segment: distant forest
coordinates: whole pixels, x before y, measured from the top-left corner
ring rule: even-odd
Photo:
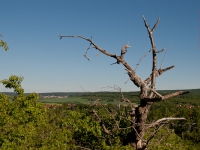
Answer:
[[[88,96],[88,93],[91,97],[91,95],[96,96],[111,97],[109,96],[117,95],[117,93],[120,94],[119,92],[101,91],[103,92],[99,91],[101,92],[88,92],[90,93],[82,92],[52,92],[42,93],[38,93],[40,97],[41,96],[53,95],[58,96],[67,96],[71,97],[76,96],[81,96],[85,97]],[[185,89],[182,91],[186,90],[191,92],[190,93],[186,95],[184,95],[184,97],[187,96],[185,97],[198,96],[196,97],[200,96],[200,89]],[[124,95],[129,96],[135,96],[137,97],[139,93],[139,91],[133,91],[129,92],[123,92]],[[160,93],[164,95],[168,93],[171,93],[179,91],[180,90],[156,90]],[[0,92],[9,96],[14,96],[17,94],[14,92]],[[27,94],[31,94],[29,93],[24,93]]]

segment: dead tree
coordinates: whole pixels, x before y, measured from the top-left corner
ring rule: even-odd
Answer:
[[[161,101],[165,101],[163,100],[176,96],[189,93],[189,91],[180,91],[166,95],[163,96],[156,91],[156,77],[158,77],[163,73],[175,67],[171,66],[163,69],[161,68],[157,69],[157,53],[163,52],[165,50],[163,49],[158,51],[154,42],[153,33],[155,30],[160,20],[160,16],[157,20],[155,24],[151,30],[143,15],[143,18],[144,24],[148,32],[149,38],[151,43],[151,47],[150,51],[152,52],[152,70],[149,76],[144,80],[141,79],[131,67],[124,59],[124,55],[126,54],[127,50],[130,46],[127,44],[122,47],[121,51],[121,55],[117,56],[116,54],[112,54],[105,50],[101,48],[96,44],[93,42],[92,38],[86,38],[82,36],[67,36],[59,35],[60,39],[65,38],[63,37],[74,38],[80,38],[89,42],[90,44],[85,54],[83,56],[89,60],[88,56],[87,58],[87,53],[90,48],[93,48],[99,51],[99,52],[111,57],[115,59],[117,61],[116,62],[112,64],[122,64],[125,68],[130,79],[140,90],[139,99],[140,97],[140,103],[130,114],[131,121],[132,123],[131,127],[132,129],[130,133],[129,134],[128,141],[131,146],[137,150],[146,148],[149,142],[154,136],[154,135],[148,140],[144,140],[143,138],[145,133],[148,129],[160,124],[164,122],[168,122],[172,120],[183,120],[186,118],[163,118],[151,123],[151,124],[146,125],[147,117],[147,116],[153,103]],[[106,128],[104,124],[101,123],[101,119],[94,110],[94,114],[98,119],[103,129],[107,134],[112,134]],[[130,104],[131,106],[130,101],[126,101]]]

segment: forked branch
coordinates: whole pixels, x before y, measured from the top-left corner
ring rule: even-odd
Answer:
[[[160,16],[157,21],[151,30],[150,30],[149,26],[146,21],[145,17],[143,15],[143,18],[145,26],[147,29],[149,36],[152,48],[151,47],[152,51],[153,60],[152,69],[151,77],[152,75],[151,80],[151,88],[154,89],[155,89],[156,79],[156,75],[157,69],[156,67],[157,63],[156,52],[157,54],[156,49],[156,47],[154,42],[153,33],[157,26],[159,22],[160,18]],[[150,92],[149,98],[152,98],[153,96],[153,92]]]

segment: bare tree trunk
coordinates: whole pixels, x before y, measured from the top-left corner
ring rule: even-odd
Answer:
[[[136,110],[136,114],[137,118],[136,116],[137,119],[135,123],[136,123],[136,128],[135,126],[137,133],[138,131],[139,136],[136,136],[136,139],[135,140],[137,144],[137,149],[141,149],[145,147],[146,147],[146,143],[147,142],[143,141],[143,137],[145,132],[145,126],[147,118],[147,116],[149,112],[150,108],[152,104],[152,102],[146,102],[142,100],[140,101],[140,105]],[[134,134],[136,135],[138,134]]]
[[[136,149],[141,149],[141,150],[146,148],[146,143],[147,141],[143,139],[145,132],[146,128],[145,126],[147,118],[150,108],[153,103],[151,102],[147,102],[142,100],[141,99],[140,104],[135,110],[135,115],[134,113],[135,118],[134,119],[136,120],[131,120],[134,122],[133,127],[131,132],[129,133],[127,138],[129,143]]]

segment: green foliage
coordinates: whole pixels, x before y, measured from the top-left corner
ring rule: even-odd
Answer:
[[[7,43],[2,40],[0,40],[0,47],[4,47],[3,48],[6,52],[9,48],[8,49]],[[3,36],[1,35],[0,35],[1,38]]]
[[[22,77],[12,76],[10,78],[1,81],[5,86],[7,88],[13,88],[17,95],[18,96],[13,97],[12,101],[9,101],[8,97],[4,94],[0,94],[0,145],[1,149],[35,149],[39,148],[44,149],[53,148],[51,149],[64,148],[71,147],[65,142],[71,142],[72,140],[70,136],[66,138],[66,133],[68,133],[68,130],[64,131],[53,129],[49,124],[48,115],[46,110],[42,104],[37,102],[38,96],[35,92],[25,96],[22,86],[21,88],[21,83],[23,79]],[[74,146],[73,144],[70,145]]]
[[[192,149],[196,147],[200,147],[200,106],[200,95],[195,92],[194,94],[190,94],[189,96],[181,96],[171,99],[168,100],[164,102],[159,103],[155,103],[151,109],[151,110],[148,117],[149,121],[149,123],[157,120],[164,117],[171,117],[169,116],[178,117],[183,117],[187,119],[183,121],[173,121],[173,122],[169,127],[174,130],[174,134],[175,134],[184,141],[183,146],[189,145],[193,145],[193,148],[190,149]],[[188,107],[191,106],[193,107]]]
[[[23,81],[23,77],[13,76],[8,77],[10,78],[0,81],[6,88],[14,89],[15,96],[9,97],[4,94],[0,93],[0,149],[4,150],[11,149],[39,149],[43,150],[50,149],[64,149],[68,150],[86,148],[91,149],[114,150],[118,149],[121,150],[128,150],[132,149],[130,145],[125,145],[128,132],[130,132],[130,123],[127,119],[126,120],[129,108],[121,105],[120,110],[116,105],[112,104],[97,106],[90,106],[85,104],[77,103],[75,107],[68,108],[68,104],[59,105],[59,107],[55,109],[48,109],[44,107],[44,104],[38,102],[39,96],[35,93],[27,94],[29,95],[24,94],[24,90],[21,86],[21,82]],[[150,143],[149,148],[152,149],[180,149],[184,150],[189,149],[200,149],[199,141],[200,129],[199,131],[200,123],[200,110],[197,106],[199,105],[199,100],[198,96],[190,95],[190,97],[181,97],[160,103],[155,103],[150,112],[149,117],[149,122],[165,117],[173,116],[178,117],[185,117],[188,121],[177,122],[165,129],[161,129],[155,137]],[[112,135],[105,134],[101,127],[101,125],[97,119],[90,111],[95,107],[103,122]],[[180,104],[181,100],[185,106],[191,97],[195,98],[197,100],[190,102],[197,107],[190,109],[184,107],[177,107],[177,104]],[[115,97],[116,99],[117,93],[109,94],[105,95],[106,101]],[[159,141],[162,137],[167,134],[160,143]],[[147,138],[151,135],[144,135]],[[169,129],[172,133],[168,134]],[[109,95],[113,97],[109,99]],[[131,95],[135,95],[132,92]],[[87,97],[84,97],[87,101]],[[120,130],[117,130],[119,126]]]
[[[157,150],[178,150],[176,149],[185,150],[198,150],[200,148],[200,144],[199,146],[194,145],[192,142],[183,140],[179,136],[175,134],[174,130],[169,130],[169,128],[161,128],[156,135],[149,144],[148,148],[150,149]],[[146,134],[146,139],[149,135]]]
[[[13,76],[9,76],[11,77],[0,82],[7,88],[11,88],[15,91],[17,95],[10,100],[9,97],[3,94],[0,94],[0,149],[4,150],[11,149],[39,149],[43,150],[50,149],[79,149],[83,148],[96,149],[106,149],[104,150],[120,149],[125,150],[131,148],[128,146],[121,146],[120,141],[119,135],[109,138],[114,144],[110,145],[108,140],[105,135],[98,121],[96,121],[90,116],[86,113],[75,111],[70,110],[63,106],[57,109],[45,109],[44,105],[36,100],[40,97],[35,93],[25,95],[21,83],[24,77]]]
[[[21,86],[21,82],[23,81],[23,77],[19,77],[14,75],[12,76],[10,76],[9,79],[5,79],[0,81],[6,88],[12,89],[13,88],[15,92],[16,92],[18,96],[24,96],[24,91],[22,87]]]
[[[63,129],[62,130],[66,129],[67,127],[71,132],[72,130],[73,134],[72,138],[76,144],[74,144],[78,147],[82,147],[92,149],[103,149],[107,150],[118,149],[125,149],[129,150],[131,146],[122,146],[121,143],[122,132],[114,132],[114,135],[110,136],[106,135],[103,131],[98,121],[94,121],[97,119],[93,117],[93,116],[90,111],[92,107],[82,104],[77,104],[75,108],[74,108],[72,112],[67,106],[66,103],[57,109],[49,109],[49,118],[51,118],[51,126],[56,126],[56,123],[57,124],[61,125],[58,127]],[[110,125],[110,124],[113,120],[110,123],[110,117],[105,116],[103,119],[106,126],[110,126],[109,130],[110,129],[114,129]]]
[[[11,148],[12,149],[21,147],[23,149],[26,147],[32,147],[34,137],[37,133],[37,129],[38,129],[44,125],[46,120],[45,116],[45,111],[42,104],[38,103],[35,101],[38,97],[38,95],[34,93],[31,94],[26,96],[24,95],[24,91],[21,85],[23,78],[15,76],[11,76],[9,79],[3,80],[0,82],[4,84],[6,88],[13,88],[17,94],[18,95],[13,98],[13,102],[10,102],[7,96],[3,94],[0,94],[0,111],[1,109],[0,118],[0,145],[3,149],[7,149]]]
[[[190,109],[189,108],[187,109],[180,107],[182,108],[178,108],[177,116],[185,116],[186,120],[187,121],[180,122],[182,123],[176,126],[173,126],[173,127],[175,130],[176,134],[177,134],[183,139],[192,141],[196,146],[196,143],[200,143],[200,108],[198,107]]]

